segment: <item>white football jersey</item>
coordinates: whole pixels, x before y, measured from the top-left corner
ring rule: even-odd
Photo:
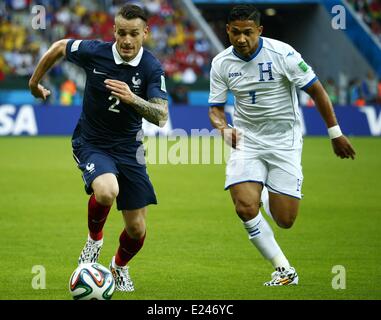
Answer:
[[[213,60],[210,75],[210,86],[209,105],[214,106],[223,106],[227,100],[227,94],[230,89],[234,96],[234,117],[233,122],[235,127],[242,130],[246,141],[254,148],[262,148],[293,149],[300,148],[302,144],[302,135],[300,115],[296,87],[306,89],[318,79],[311,67],[304,62],[300,54],[288,44],[280,41],[260,36],[258,49],[254,52],[250,58],[241,57],[231,46],[217,55]]]

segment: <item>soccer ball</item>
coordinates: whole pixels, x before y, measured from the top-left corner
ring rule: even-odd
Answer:
[[[102,265],[98,263],[85,263],[81,264],[75,269],[70,278],[69,286],[69,290],[74,300],[110,300],[113,294],[115,287],[115,283],[113,277],[111,273],[107,268]]]

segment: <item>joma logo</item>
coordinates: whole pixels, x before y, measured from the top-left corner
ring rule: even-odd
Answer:
[[[238,76],[242,76],[242,73],[240,72],[231,72],[233,73],[229,73],[229,78],[238,77]]]

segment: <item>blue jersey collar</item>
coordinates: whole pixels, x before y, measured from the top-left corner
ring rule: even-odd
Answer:
[[[233,54],[242,60],[248,62],[252,60],[258,55],[261,50],[263,46],[263,39],[260,37],[259,36],[258,47],[254,53],[249,56],[251,57],[245,57],[240,54],[233,48]]]

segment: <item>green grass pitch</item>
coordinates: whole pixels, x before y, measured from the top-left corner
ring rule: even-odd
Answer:
[[[150,207],[147,219],[147,239],[142,251],[130,262],[130,271],[137,291],[129,294],[115,293],[113,299],[223,299],[244,300],[267,299],[381,299],[381,138],[352,138],[358,155],[356,161],[339,159],[334,156],[328,138],[306,138],[304,143],[303,168],[305,179],[303,187],[304,198],[295,225],[289,230],[280,229],[271,222],[277,239],[283,250],[300,275],[300,286],[273,288],[263,287],[263,282],[269,280],[272,269],[247,239],[247,235],[236,215],[228,192],[223,191],[225,165],[149,165],[149,173],[157,193],[159,205]],[[70,137],[20,138],[0,138],[0,258],[2,270],[0,274],[0,299],[71,299],[68,289],[68,281],[87,236],[87,199],[80,174],[71,156]],[[105,227],[105,243],[99,262],[107,266],[117,247],[119,234],[122,228],[122,218],[113,206]],[[42,265],[46,271],[46,289],[32,289],[33,276],[32,267]],[[346,274],[345,289],[333,289],[332,280],[337,275],[331,271],[337,265],[344,266]]]

